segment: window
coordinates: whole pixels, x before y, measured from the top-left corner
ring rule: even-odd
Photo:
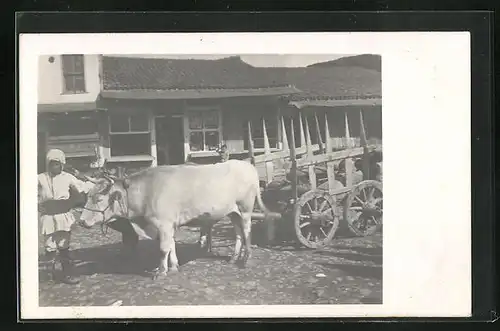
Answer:
[[[97,119],[91,116],[84,116],[62,115],[64,116],[57,117],[50,120],[49,125],[49,135],[53,137],[64,136],[91,135],[98,133],[98,124]]]
[[[275,113],[267,113],[264,115],[260,115],[252,114],[249,119],[251,123],[252,135],[254,146],[254,148],[264,148],[264,144],[263,123],[262,118],[264,117],[266,125],[266,130],[270,145],[270,148],[278,148],[278,121],[277,117]],[[248,123],[245,121],[243,125],[244,139],[244,149],[248,151]]]
[[[110,150],[111,156],[151,155],[151,137],[148,114],[137,114],[135,115],[110,115],[109,119],[110,133]]]
[[[84,62],[84,55],[62,55],[62,66],[64,81],[64,93],[85,93],[86,91],[85,85]]]
[[[189,139],[190,149],[191,152],[204,151],[216,151],[221,142],[221,125],[220,110],[202,110],[200,111],[190,111],[188,118]]]

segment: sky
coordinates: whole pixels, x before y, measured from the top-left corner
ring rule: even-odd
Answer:
[[[244,62],[257,67],[304,67],[315,63],[328,61],[351,55],[352,54],[337,54],[333,55],[323,54],[301,55],[295,54],[279,55],[267,54],[265,55],[239,55]],[[160,58],[183,59],[209,59],[213,60],[235,55],[150,55],[109,55],[112,56],[139,57],[144,58]]]

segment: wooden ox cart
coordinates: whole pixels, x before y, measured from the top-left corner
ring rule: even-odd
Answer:
[[[360,147],[349,147],[335,151],[333,146],[334,138],[330,138],[328,119],[326,113],[324,130],[326,141],[322,141],[320,126],[317,115],[314,116],[318,143],[312,145],[309,120],[300,112],[299,116],[300,128],[299,147],[296,147],[296,141],[293,117],[290,121],[290,130],[287,130],[285,120],[282,116],[280,120],[283,142],[283,150],[271,152],[265,121],[262,122],[264,141],[264,154],[255,155],[250,121],[248,125],[249,159],[257,168],[264,169],[266,186],[263,192],[264,200],[271,210],[280,214],[282,218],[293,218],[295,234],[300,243],[309,248],[318,248],[329,244],[333,239],[341,221],[345,222],[350,230],[356,235],[363,236],[372,235],[382,227],[382,197],[381,162],[379,162],[380,173],[369,175],[372,168],[371,156],[375,153],[381,154],[381,144],[369,144],[366,137],[363,115],[360,110]],[[272,242],[275,238],[275,220],[267,220],[268,241]],[[345,123],[346,141],[349,141],[349,128],[346,114]],[[339,178],[339,163],[344,168],[345,178]],[[264,214],[255,212],[253,219],[263,219]],[[358,157],[359,172],[354,171],[355,161]],[[284,164],[284,169],[279,169],[275,163]],[[362,172],[362,178],[356,180],[355,176]],[[289,138],[286,131],[290,132]],[[305,184],[302,178],[306,178]]]
[[[382,226],[382,191],[381,172],[376,176],[371,175],[371,155],[375,152],[381,153],[381,144],[369,144],[366,137],[363,115],[360,110],[360,147],[349,146],[340,150],[334,150],[334,138],[330,138],[328,119],[326,113],[324,126],[325,142],[323,140],[317,115],[314,116],[318,143],[314,144],[311,141],[310,124],[304,115],[299,113],[299,137],[295,137],[294,118],[288,124],[282,116],[279,121],[282,133],[283,147],[280,151],[271,151],[265,120],[262,121],[264,141],[264,153],[259,155],[254,152],[251,123],[248,123],[249,156],[247,160],[259,168],[264,170],[265,184],[263,195],[266,204],[273,213],[266,221],[268,242],[272,242],[275,238],[277,220],[293,219],[295,235],[299,242],[308,248],[317,248],[327,245],[333,240],[342,220],[355,235],[365,236],[374,234]],[[255,209],[252,219],[263,220],[266,215]],[[346,141],[351,142],[348,123],[346,114],[345,123]],[[356,158],[360,158],[357,163],[362,171],[354,172]],[[117,168],[118,178],[125,175],[123,169]],[[341,179],[342,171],[337,171],[343,167],[343,175]],[[362,172],[361,178],[356,178]],[[297,148],[296,139],[299,143]]]

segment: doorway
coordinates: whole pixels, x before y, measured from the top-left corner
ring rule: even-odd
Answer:
[[[182,115],[170,115],[163,117],[156,117],[155,122],[158,165],[172,165],[183,164],[185,160],[184,153],[184,131],[183,129],[184,123]]]

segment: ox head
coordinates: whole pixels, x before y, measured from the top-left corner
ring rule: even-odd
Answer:
[[[128,211],[128,203],[126,190],[128,186],[128,179],[120,179],[109,176],[105,176],[102,178],[98,179],[92,189],[87,193],[87,201],[80,217],[80,224],[87,228],[89,228],[98,223],[106,223],[111,220],[121,217],[127,217]]]

